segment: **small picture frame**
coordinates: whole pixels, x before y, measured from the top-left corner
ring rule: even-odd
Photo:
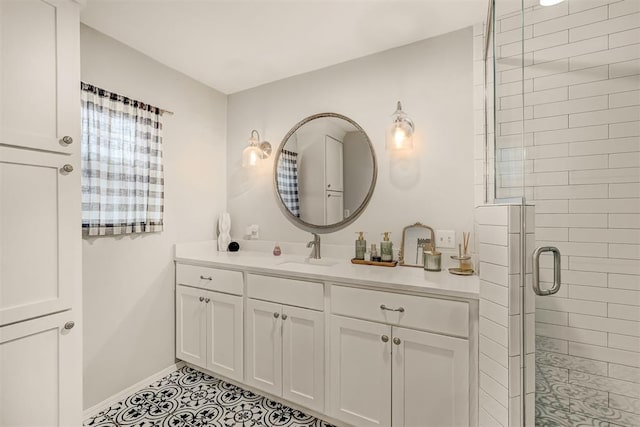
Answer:
[[[423,253],[430,248],[432,244],[435,246],[435,234],[432,228],[419,222],[403,228],[401,248],[399,254],[399,265],[403,266],[418,267],[423,267]]]

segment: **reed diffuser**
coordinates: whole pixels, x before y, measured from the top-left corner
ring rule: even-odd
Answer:
[[[468,248],[470,237],[470,232],[463,232],[463,239],[462,243],[458,245],[458,255],[456,256],[454,255],[450,258],[459,261],[459,267],[455,268],[450,268],[449,271],[450,273],[460,275],[470,275],[474,274],[473,265],[471,261],[471,257],[468,253]]]

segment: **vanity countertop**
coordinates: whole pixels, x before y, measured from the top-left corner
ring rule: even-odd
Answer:
[[[421,268],[399,267],[394,268],[352,264],[348,259],[323,258],[323,262],[330,263],[334,265],[317,265],[305,263],[305,257],[300,255],[287,255],[275,256],[267,252],[250,251],[228,252],[218,252],[215,242],[196,242],[175,245],[175,262],[222,268],[235,269],[256,273],[289,275],[313,280],[334,281],[390,290],[397,290],[478,300],[479,296],[479,276],[458,276],[450,274],[445,268],[440,272],[427,272]]]

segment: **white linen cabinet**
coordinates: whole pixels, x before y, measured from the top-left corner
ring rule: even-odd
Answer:
[[[81,318],[81,223],[79,152],[80,124],[79,6],[74,0],[0,0],[0,425],[80,425],[82,421],[82,332],[79,322]]]
[[[66,154],[73,154],[79,152],[80,82],[79,41],[79,8],[77,2],[72,0],[0,0],[0,139],[2,144],[24,147]]]

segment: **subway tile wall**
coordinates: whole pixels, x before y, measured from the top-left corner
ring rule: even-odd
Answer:
[[[534,329],[530,327],[528,337],[524,337],[524,353],[522,349],[522,322],[534,323],[535,309],[533,304],[523,304],[523,291],[531,293],[526,301],[533,301],[531,289],[521,286],[520,240],[521,236],[521,205],[487,205],[477,207],[474,214],[479,258],[480,293],[479,344],[479,423],[480,427],[493,426],[516,426],[522,424],[523,404],[521,383],[525,380],[525,398],[528,403],[525,409],[529,422],[533,424],[535,380],[533,370],[535,358]],[[529,241],[534,242],[534,206],[526,206],[526,222]],[[527,263],[524,274],[530,283],[531,264]],[[534,249],[531,245],[527,250],[528,254]]]
[[[552,7],[539,7],[537,1],[525,0],[524,29],[519,29],[524,17],[516,9],[502,14],[498,1],[496,24],[496,148],[494,156],[492,114],[488,118],[488,150],[484,150],[484,63],[483,59],[484,27],[478,24],[474,30],[476,77],[476,204],[484,203],[484,164],[488,163],[489,203],[496,196],[500,198],[524,195],[536,208],[536,245],[556,245],[562,253],[562,289],[555,296],[536,298],[537,415],[561,425],[583,422],[633,426],[640,425],[640,0],[569,0]],[[551,259],[542,259],[541,279],[546,282],[552,281]],[[492,93],[493,70],[489,66],[487,78]]]

